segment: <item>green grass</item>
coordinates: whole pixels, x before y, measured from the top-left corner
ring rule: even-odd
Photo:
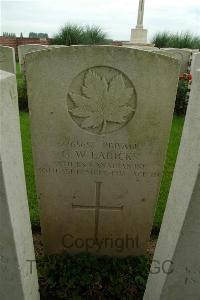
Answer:
[[[28,198],[30,214],[31,222],[33,227],[35,226],[39,226],[40,222],[39,221],[39,213],[37,197],[36,193],[35,182],[33,164],[32,156],[31,141],[29,122],[29,118],[28,113],[22,112],[21,111],[20,116],[21,133],[22,139],[23,155],[26,180]]]
[[[196,36],[189,32],[179,33],[161,32],[159,32],[155,34],[152,40],[152,43],[155,44],[156,47],[161,48],[180,48],[199,49],[200,47],[200,36]]]
[[[184,117],[180,116],[175,116],[173,120],[173,121],[170,138],[168,147],[167,156],[165,164],[163,176],[161,186],[159,197],[157,204],[155,216],[154,221],[154,226],[158,228],[161,225],[164,212],[166,205],[168,195],[172,178],[175,164],[178,152],[181,136],[184,123]]]
[[[154,222],[154,227],[159,228],[161,224],[163,215],[165,208],[169,190],[174,168],[178,151],[182,130],[184,122],[184,117],[179,117],[175,116],[173,120],[172,128],[171,133],[165,166],[162,181],[159,198],[157,205]],[[32,226],[39,226],[39,213],[35,185],[33,166],[31,146],[31,141],[29,125],[29,118],[28,113],[22,112],[20,114],[21,128],[22,140],[24,160],[26,180],[27,184],[28,200],[29,202],[30,214]]]

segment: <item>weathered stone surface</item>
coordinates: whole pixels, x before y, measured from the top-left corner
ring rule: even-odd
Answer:
[[[200,71],[195,71],[193,75],[193,80],[189,103],[180,147],[169,196],[157,245],[154,257],[154,263],[152,266],[152,272],[149,277],[144,300],[186,300],[190,299],[195,300],[199,300],[200,292],[200,263],[199,259],[200,247],[200,218],[199,220],[200,207],[200,124],[199,120],[200,116]],[[157,271],[159,266],[160,272]]]
[[[166,54],[176,59],[180,62],[181,66],[180,72],[183,73],[187,73],[192,53],[192,50],[188,49],[184,49],[168,48],[164,48],[159,50],[166,52]]]
[[[136,44],[147,44],[147,37],[148,31],[146,29],[140,28],[136,28],[131,30],[131,37],[130,42]]]
[[[27,77],[35,169],[38,193],[40,200],[42,232],[46,252],[51,253],[64,251],[76,252],[88,250],[100,254],[123,255],[136,255],[145,253],[153,220],[154,207],[158,194],[170,129],[176,92],[179,67],[177,61],[166,56],[157,55],[144,51],[120,47],[100,46],[77,46],[33,53],[27,55]]]
[[[48,47],[49,49],[54,48],[67,47],[66,45],[48,45]]]
[[[16,65],[15,56],[15,52],[14,48],[10,47],[2,46],[0,46],[0,70],[1,70],[12,73],[16,73]]]
[[[143,44],[141,43],[137,44],[129,42],[123,42],[122,45],[124,47],[132,48],[141,50],[145,50],[154,52],[155,49],[157,49],[153,44],[145,43],[147,44]]]
[[[19,63],[21,72],[24,72],[25,71],[24,67],[25,61],[25,57],[27,53],[33,52],[45,49],[49,48],[48,47],[47,45],[35,44],[25,44],[27,45],[22,45],[18,46],[18,51]]]
[[[0,85],[1,89],[0,106],[0,229],[0,279],[0,299],[5,300],[9,300],[13,299],[18,300],[39,300],[37,276],[35,263],[33,263],[31,274],[30,263],[28,260],[35,260],[29,215],[24,173],[19,122],[18,102],[17,95],[16,80],[14,75],[0,70]]]

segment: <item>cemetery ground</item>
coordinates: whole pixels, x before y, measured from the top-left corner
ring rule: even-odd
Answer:
[[[29,116],[27,112],[21,112],[20,115],[24,162],[30,213],[36,251],[37,263],[41,292],[44,298],[53,299],[86,299],[84,298],[100,299],[101,297],[111,299],[141,299],[144,292],[152,257],[163,215],[169,190],[174,168],[179,146],[184,121],[184,117],[180,116],[174,116],[163,177],[155,215],[152,238],[147,257],[130,257],[123,259],[107,257],[98,257],[84,253],[80,255],[69,255],[44,257],[41,239],[39,216],[39,212],[35,186],[31,146],[31,140],[29,124]]]

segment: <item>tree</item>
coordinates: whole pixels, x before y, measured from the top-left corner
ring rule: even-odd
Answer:
[[[42,39],[47,38],[48,38],[48,34],[46,33],[38,33],[37,36],[39,38],[44,38]]]
[[[16,38],[16,34],[15,33],[3,32],[3,37],[9,37]]]
[[[29,34],[29,38],[48,38],[48,34],[46,33],[42,33],[30,32]]]
[[[34,32],[30,32],[29,34],[29,38],[37,38],[37,33]]]

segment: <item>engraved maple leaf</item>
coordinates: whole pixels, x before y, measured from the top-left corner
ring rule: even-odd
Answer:
[[[108,82],[104,77],[99,75],[94,70],[90,70],[85,74],[84,82],[81,88],[82,93],[81,95],[73,92],[69,94],[75,106],[70,111],[73,115],[77,117],[84,118],[81,124],[81,127],[86,129],[89,128],[100,128],[100,132],[103,133],[105,132],[108,122],[115,123],[122,123],[126,122],[127,118],[135,109],[128,105],[129,102],[133,94],[133,88],[126,88],[123,77],[121,74],[114,77]]]

